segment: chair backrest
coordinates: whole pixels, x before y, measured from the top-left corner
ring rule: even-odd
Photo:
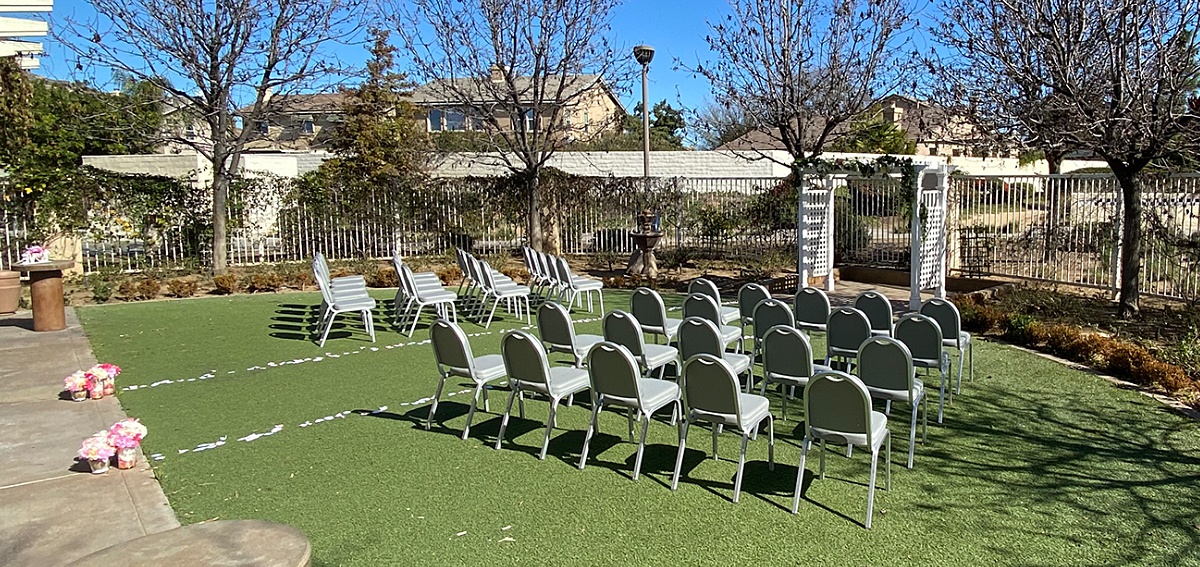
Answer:
[[[529,246],[523,246],[521,249],[524,261],[531,276],[537,277],[541,274],[533,259],[532,250]]]
[[[740,412],[740,388],[733,370],[723,359],[710,355],[699,355],[686,361],[683,368],[683,379],[684,396],[689,410],[703,417],[716,418],[727,423],[737,423]]]
[[[754,311],[759,302],[771,298],[770,293],[768,289],[761,285],[756,283],[747,283],[740,288],[738,292],[738,302],[740,315],[743,320],[751,320],[754,316]]]
[[[572,273],[564,257],[558,256],[550,256],[551,259],[555,267],[555,271],[557,275],[557,279],[563,284],[572,287]]]
[[[329,279],[322,274],[318,262],[314,259],[312,266],[313,266],[314,277],[319,287],[324,301],[329,304],[333,304],[332,295],[329,289]]]
[[[831,311],[831,307],[828,297],[821,289],[805,286],[798,291],[794,299],[795,315],[797,322],[815,325],[826,325]]]
[[[695,292],[689,295],[684,301],[683,306],[683,314],[684,318],[693,317],[699,317],[710,320],[716,324],[722,324],[722,318],[718,304],[711,296],[703,293]]]
[[[723,356],[724,346],[721,342],[718,330],[712,321],[698,317],[689,317],[684,319],[679,329],[677,337],[680,352],[681,360],[686,361],[699,354],[707,354],[719,357]]]
[[[540,341],[532,335],[524,331],[518,330],[511,330],[504,335],[501,344],[501,352],[507,375],[512,379],[522,382],[547,384],[549,380],[549,366],[545,351]]]
[[[545,253],[535,251],[534,254],[536,263],[538,264],[542,274],[546,277],[557,282],[559,279],[557,275],[556,270],[551,267],[550,256]]]
[[[890,334],[892,327],[892,321],[893,313],[891,304],[886,297],[876,291],[867,291],[858,295],[854,301],[854,307],[867,315],[872,330],[887,330]]]
[[[940,361],[942,354],[942,334],[940,326],[933,318],[919,314],[908,314],[897,323],[894,336],[905,345],[911,354],[911,358],[926,361]]]
[[[866,386],[883,389],[912,392],[915,375],[912,356],[905,344],[899,340],[891,337],[876,336],[868,339],[859,347],[857,375]]]
[[[537,315],[538,332],[543,341],[554,346],[573,350],[575,343],[575,331],[568,312],[564,307],[557,303],[550,301],[546,301],[538,308]]]
[[[634,357],[644,357],[644,340],[638,320],[631,314],[619,310],[615,310],[605,315],[602,323],[604,340],[626,347]]]
[[[632,354],[624,346],[608,341],[603,341],[590,348],[588,355],[588,372],[593,393],[615,398],[628,403],[636,401],[640,407],[642,398],[639,382],[641,374],[639,365]]]
[[[665,326],[666,310],[662,298],[656,291],[645,287],[635,289],[631,297],[631,313],[641,324],[652,327],[661,327]]]
[[[719,290],[716,285],[712,281],[705,278],[697,278],[690,282],[687,290],[689,294],[700,293],[711,297],[718,306],[721,301]]]
[[[465,334],[459,326],[444,319],[439,318],[433,325],[430,331],[431,339],[437,363],[442,366],[447,367],[459,374],[468,375],[474,375],[474,359],[470,345]]]
[[[827,322],[827,346],[831,349],[856,352],[861,343],[871,336],[870,322],[865,314],[857,309],[848,307],[841,307],[832,311]]]
[[[471,277],[470,275],[472,270],[467,259],[467,253],[463,250],[459,248],[455,248],[455,256],[459,267],[467,277]]]
[[[804,402],[806,414],[806,428],[856,435],[866,435],[867,446],[872,445],[870,419],[872,408],[869,392],[859,379],[842,372],[832,371],[820,373],[811,378],[804,391]]]
[[[945,299],[933,298],[923,303],[920,309],[920,314],[930,317],[937,322],[941,330],[943,339],[948,339],[957,341],[961,333],[961,316],[959,311],[953,303]]]
[[[754,309],[753,314],[754,335],[757,340],[761,340],[767,330],[780,325],[791,327],[795,327],[795,320],[790,308],[783,302],[772,298],[768,298],[760,302]]]
[[[400,284],[408,295],[414,297],[418,297],[418,290],[415,280],[415,276],[411,269],[407,265],[400,263],[397,274]]]
[[[810,377],[813,373],[813,360],[811,345],[807,337],[797,329],[791,326],[778,325],[768,329],[762,338],[763,366],[764,372],[796,377]]]

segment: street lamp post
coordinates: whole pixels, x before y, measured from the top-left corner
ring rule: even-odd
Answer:
[[[648,192],[650,187],[649,156],[650,147],[649,138],[648,80],[648,67],[653,58],[655,52],[652,46],[646,45],[638,45],[633,48],[634,57],[642,67],[642,95],[643,117],[643,147],[644,169],[644,188]]]

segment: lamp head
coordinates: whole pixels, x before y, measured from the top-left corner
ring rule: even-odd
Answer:
[[[652,60],[655,52],[653,47],[646,45],[638,45],[633,48],[634,57],[640,65],[648,65]]]

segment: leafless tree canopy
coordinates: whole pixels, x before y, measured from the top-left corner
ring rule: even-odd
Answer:
[[[223,271],[225,267],[225,203],[230,175],[236,173],[244,145],[255,133],[254,128],[239,128],[236,117],[249,124],[263,116],[269,96],[322,86],[343,72],[330,53],[333,46],[357,35],[358,0],[217,0],[208,3],[189,0],[88,0],[97,15],[89,21],[67,17],[57,38],[78,56],[79,66],[98,65],[141,80],[147,80],[171,96],[171,104],[208,125],[207,139],[172,138],[168,140],[192,146],[213,164],[214,270]]]
[[[710,24],[711,30],[706,39],[717,59],[697,65],[693,71],[711,81],[715,100],[743,108],[756,129],[782,144],[794,158],[814,157],[839,127],[883,98],[913,82],[914,59],[907,32],[915,25],[912,3],[905,0],[730,0],[731,12],[726,19]]]
[[[1116,169],[1140,169],[1152,160],[1200,141],[1184,134],[1194,126],[1188,100],[1194,94],[1200,74],[1195,31],[1200,21],[1197,1],[1191,0],[948,0],[942,10],[944,16],[938,38],[953,49],[945,67],[951,97],[994,132],[1043,150],[1092,150],[1112,163]]]
[[[564,110],[584,102],[601,82],[609,89],[621,84],[628,75],[627,55],[615,53],[607,40],[612,11],[618,0],[392,0],[387,10],[402,48],[410,57],[410,78],[426,85],[417,91],[418,102],[441,105],[465,114],[474,142],[491,151],[512,171],[525,176],[529,183],[531,244],[541,246],[537,175],[551,156],[563,146],[588,135],[566,123]],[[619,116],[594,116],[591,131],[593,136],[603,130],[605,120],[618,120]]]

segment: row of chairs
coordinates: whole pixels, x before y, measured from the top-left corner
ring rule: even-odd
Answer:
[[[320,347],[324,346],[329,332],[337,316],[343,313],[359,313],[365,328],[374,342],[375,336],[372,312],[376,305],[375,300],[368,295],[365,279],[360,275],[355,275],[332,278],[326,260],[319,251],[314,257],[312,264],[314,276],[322,295],[321,315],[318,327],[320,334]]]
[[[531,323],[531,316],[530,287],[516,283],[513,279],[497,270],[468,252],[461,249],[455,249],[456,259],[464,277],[458,291],[459,295],[477,296],[480,317],[487,306],[489,299],[493,302],[484,327],[489,328],[497,307],[501,301],[505,302],[508,310]]]
[[[572,272],[565,258],[537,251],[530,247],[524,247],[523,252],[534,293],[540,294],[545,293],[546,299],[557,298],[565,302],[568,307],[573,307],[578,301],[582,307],[582,297],[586,295],[589,312],[593,311],[594,306],[592,294],[596,293],[599,299],[600,313],[604,313],[603,282],[598,279],[580,276]]]
[[[465,440],[480,397],[487,409],[486,386],[507,376],[510,392],[494,448],[501,448],[515,400],[523,419],[525,394],[538,394],[551,399],[539,459],[545,459],[560,402],[590,389],[592,396],[592,411],[577,467],[585,468],[591,441],[599,427],[598,416],[605,406],[626,408],[628,437],[633,443],[637,421],[641,429],[632,477],[639,478],[647,431],[653,415],[670,406],[670,423],[675,426],[679,418],[679,443],[670,489],[677,490],[690,426],[707,421],[713,434],[713,458],[717,459],[717,437],[725,427],[738,432],[742,438],[732,501],[739,502],[748,440],[755,439],[765,420],[768,434],[768,467],[774,470],[774,426],[768,398],[741,392],[734,370],[723,358],[701,353],[685,361],[679,383],[646,377],[637,358],[624,345],[602,339],[589,347],[585,366],[550,366],[542,340],[521,330],[509,331],[502,340],[500,355],[473,356],[464,332],[456,325],[443,319],[435,323],[431,336],[441,377],[425,428],[431,428],[445,381],[450,375],[470,378],[477,384],[462,435]],[[792,513],[798,512],[805,460],[812,441],[846,443],[866,447],[873,453],[865,527],[871,526],[875,479],[880,448],[886,448],[886,488],[890,488],[890,436],[885,415],[872,410],[868,388],[854,376],[828,371],[813,377],[807,384],[804,397],[807,417]],[[824,451],[819,472],[824,478]]]

